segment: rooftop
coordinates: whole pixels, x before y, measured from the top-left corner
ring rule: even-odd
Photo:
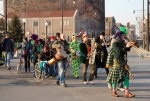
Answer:
[[[62,11],[46,11],[44,12],[9,12],[7,16],[8,18],[12,18],[15,14],[21,16],[19,17],[32,18],[39,18],[54,17],[62,17]],[[76,11],[74,10],[70,10],[72,11],[63,11],[63,17],[73,17],[75,15]]]

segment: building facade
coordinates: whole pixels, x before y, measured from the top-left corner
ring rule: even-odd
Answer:
[[[79,15],[77,10],[75,11],[64,11],[63,24],[63,28],[62,26],[62,22],[61,11],[53,11],[41,12],[37,12],[15,13],[8,13],[8,22],[11,22],[11,18],[15,15],[13,14],[20,14],[25,15],[24,17],[20,17],[20,19],[22,22],[23,24],[23,19],[25,19],[25,35],[26,37],[30,37],[30,34],[35,33],[33,34],[37,34],[40,38],[46,38],[52,35],[55,35],[56,32],[59,32],[65,34],[68,41],[70,41],[70,40],[72,33],[79,33],[80,31],[80,25],[78,25]],[[46,23],[47,21],[47,25],[45,25]]]
[[[77,22],[80,26],[80,31],[83,30],[90,34],[91,37],[91,35],[96,36],[98,32],[99,33],[103,31],[105,31],[105,0],[75,0],[75,2],[72,1],[74,0],[8,0],[8,13],[11,12],[15,12],[20,13],[20,17],[23,18],[23,16],[21,12],[37,12],[50,11],[54,11],[59,10],[57,11],[66,10],[78,10],[79,18],[78,22]]]
[[[110,17],[105,17],[105,37],[106,35],[107,39],[111,39],[112,35],[114,35],[116,31],[115,30],[115,26],[113,25],[116,25],[116,21],[114,16]]]

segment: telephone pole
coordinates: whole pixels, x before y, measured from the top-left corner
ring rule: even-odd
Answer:
[[[147,31],[146,35],[147,39],[146,41],[147,45],[146,50],[149,51],[149,0],[147,0]]]
[[[7,33],[7,0],[4,0],[4,6],[5,4],[4,9],[5,21],[5,33]]]

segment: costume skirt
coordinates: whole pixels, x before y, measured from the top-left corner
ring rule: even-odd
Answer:
[[[126,67],[121,67],[113,66],[107,77],[107,80],[106,81],[112,84],[113,83],[118,83],[119,81],[123,81],[126,79],[124,78],[129,78],[129,72],[124,68]]]

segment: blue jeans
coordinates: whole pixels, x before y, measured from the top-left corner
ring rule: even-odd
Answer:
[[[58,62],[57,60],[57,72],[58,74],[56,78],[57,81],[60,81],[61,84],[65,84],[64,71],[64,62],[63,64],[64,61],[63,60],[59,60]]]
[[[47,76],[49,74],[51,76],[55,75],[56,74],[53,67],[55,66],[51,66],[48,64],[46,64],[45,72]]]
[[[7,67],[10,67],[10,60],[12,57],[12,52],[5,52],[5,63]]]
[[[58,68],[57,70],[58,66],[57,61],[54,65],[54,70],[56,74],[57,76],[58,74]]]
[[[66,73],[67,69],[67,64],[68,66],[67,62],[68,64],[67,60],[63,60],[64,72],[65,73]],[[64,74],[64,75],[65,75],[66,74]]]

